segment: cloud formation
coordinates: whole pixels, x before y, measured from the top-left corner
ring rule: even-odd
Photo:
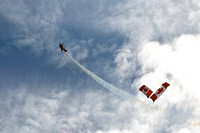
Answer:
[[[200,56],[198,51],[200,50],[199,44],[200,42],[200,36],[198,35],[183,35],[173,41],[173,44],[159,44],[158,42],[154,42],[146,43],[141,47],[141,51],[138,55],[138,59],[140,64],[142,65],[141,68],[141,72],[140,74],[142,75],[140,79],[141,82],[147,82],[148,84],[152,84],[155,88],[156,83],[161,80],[162,81],[166,80],[167,81],[171,82],[174,87],[177,87],[178,91],[176,93],[172,93],[172,95],[178,93],[178,92],[183,93],[185,92],[186,94],[191,96],[196,99],[199,99],[199,96],[197,94],[198,90],[196,86],[198,86],[198,76],[200,73],[199,69],[200,65],[200,63],[197,61],[199,57]],[[175,96],[171,99],[175,98],[173,101],[176,101],[181,99],[176,99]],[[185,99],[185,96],[181,96],[184,97]]]
[[[199,34],[199,25],[198,21],[199,17],[199,8],[197,4],[194,3],[197,1],[185,2],[180,3],[177,1],[167,1],[163,2],[157,1],[133,1],[127,0],[126,2],[120,3],[118,5],[111,8],[111,15],[106,17],[103,22],[108,24],[108,30],[113,31],[118,31],[122,33],[128,37],[128,41],[124,43],[118,53],[115,57],[115,61],[117,65],[116,71],[119,75],[121,79],[125,79],[131,77],[131,75],[135,75],[130,72],[130,70],[136,72],[138,67],[136,58],[139,51],[138,47],[145,42],[156,41],[162,44],[165,43],[171,43],[177,38],[183,34]],[[130,51],[128,55],[127,51]],[[124,62],[129,61],[126,63]],[[130,73],[130,75],[127,74]]]
[[[55,35],[62,32],[58,31],[58,28],[56,24],[62,15],[61,6],[60,2],[56,1],[56,0],[49,3],[42,2],[38,5],[37,1],[31,2],[26,2],[22,0],[16,2],[16,1],[9,0],[9,1],[2,2],[1,7],[1,14],[5,16],[8,20],[10,22],[15,23],[19,31],[13,31],[14,33],[18,32],[18,34],[16,34],[14,38],[16,38],[17,42],[14,42],[16,46],[20,47],[29,46],[33,47],[34,48],[32,49],[37,51],[38,46],[43,47],[45,44],[54,41],[50,39],[55,39]],[[8,7],[12,7],[13,8],[8,8]]]
[[[100,60],[95,63],[91,63],[95,58],[90,62],[95,68],[99,68],[99,73],[108,73],[110,79],[116,80],[121,84],[128,84],[131,88],[131,92],[136,90],[135,99],[132,101],[125,101],[104,90],[98,91],[91,88],[90,91],[84,91],[85,88],[79,88],[78,93],[74,91],[74,95],[67,91],[55,91],[49,92],[49,86],[42,88],[48,94],[40,94],[31,90],[37,90],[34,86],[28,87],[21,86],[5,90],[1,90],[0,104],[1,108],[0,113],[0,128],[1,132],[36,132],[59,132],[63,133],[70,132],[86,132],[107,133],[120,132],[125,133],[132,132],[145,133],[143,132],[157,133],[161,132],[165,133],[194,132],[199,132],[199,107],[200,99],[198,95],[198,79],[200,64],[198,60],[200,48],[199,22],[200,18],[199,8],[200,4],[197,0],[180,2],[171,0],[159,2],[159,0],[139,1],[126,0],[122,2],[118,1],[101,1],[95,2],[91,0],[69,1],[61,1],[55,0],[51,2],[40,1],[28,2],[21,0],[17,1],[8,0],[2,2],[0,6],[0,14],[5,17],[4,21],[14,23],[12,38],[14,41],[13,45],[21,49],[29,46],[34,52],[39,53],[47,48],[50,53],[57,47],[57,43],[61,40],[66,41],[68,46],[76,59],[81,60],[86,58],[91,55],[98,56],[102,53],[108,54],[105,58],[109,61]],[[171,85],[159,99],[154,104],[137,91],[142,84],[145,84],[154,91],[165,81],[169,82]],[[58,66],[64,66],[66,57],[62,57],[55,52],[52,60],[63,62]],[[0,53],[4,53],[5,50],[1,49]],[[111,59],[114,63],[110,64]],[[123,39],[117,40],[118,37]]]
[[[54,0],[50,2],[44,1],[40,1],[28,2],[23,0],[19,0],[18,2],[11,0],[3,1],[0,7],[0,12],[2,16],[2,20],[12,24],[13,28],[11,30],[8,34],[13,41],[6,44],[11,44],[17,47],[22,50],[26,48],[30,48],[33,53],[40,54],[43,52],[52,53],[49,59],[61,64],[58,66],[64,66],[66,63],[60,55],[58,55],[58,43],[62,41],[69,50],[77,60],[85,59],[88,55],[88,49],[96,49],[98,50],[91,53],[93,56],[106,51],[111,47],[106,45],[109,41],[112,43],[108,45],[119,43],[113,39],[109,39],[108,40],[109,36],[114,37],[118,40],[114,34],[108,34],[106,33],[98,27],[98,22],[104,15],[111,5],[118,3],[118,1],[112,2],[103,1],[99,1],[95,2],[91,0],[81,1],[83,0],[75,1],[64,1]],[[98,49],[100,48],[104,48],[104,51]],[[3,51],[0,52],[3,53]]]
[[[171,119],[166,121],[174,123],[174,125],[168,124],[174,130],[169,130],[163,127],[164,128],[163,132],[198,131],[190,128],[185,128],[184,125],[185,121],[194,121],[195,117],[199,118],[197,113],[199,109],[198,104],[199,104],[198,89],[198,85],[199,65],[198,60],[199,54],[199,27],[198,18],[199,6],[193,3],[197,2],[195,1],[180,3],[177,1],[166,1],[161,3],[158,1],[137,1],[133,2],[128,0],[128,1],[119,4],[113,8],[113,14],[103,21],[109,24],[110,30],[119,31],[128,37],[129,39],[118,52],[115,57],[116,71],[118,73],[119,79],[122,83],[130,79],[133,79],[132,88],[137,90],[143,83],[155,91],[162,83],[166,81],[172,84],[165,94],[165,98],[159,100],[158,105],[168,110],[170,115],[160,119],[162,120]],[[177,116],[185,118],[179,120],[183,120],[184,122],[180,124],[176,124],[177,120],[175,114],[179,110],[183,110]],[[175,115],[170,116],[172,112]],[[154,118],[155,114],[153,114]]]
[[[165,94],[165,98],[160,98],[158,103],[150,106],[151,102],[145,104],[146,98],[144,102],[130,101],[125,101],[110,93],[106,93],[101,90],[92,90],[73,94],[68,91],[57,91],[53,90],[47,93],[43,93],[39,94],[30,92],[31,86],[19,86],[19,88],[5,90],[4,95],[1,93],[0,129],[1,133],[14,131],[19,132],[33,132],[38,133],[43,132],[45,133],[50,132],[58,132],[62,133],[69,132],[85,132],[108,133],[124,133],[137,132],[141,133],[148,132],[152,133],[159,132],[172,132],[177,133],[181,131],[196,132],[199,130],[199,118],[197,107],[196,109],[197,104],[191,104],[196,102],[191,97],[188,102],[186,100],[182,100],[177,104],[169,104],[167,97],[171,93]],[[135,99],[143,99],[141,95],[137,95]],[[48,85],[47,88],[43,88],[44,90],[48,90]],[[188,106],[189,102],[190,100],[190,106]],[[186,107],[181,105],[188,105]]]

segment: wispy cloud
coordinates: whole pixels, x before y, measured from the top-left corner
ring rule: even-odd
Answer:
[[[57,24],[59,20],[63,15],[61,2],[60,2],[56,0],[49,2],[46,3],[45,1],[41,2],[38,1],[30,2],[25,1],[21,0],[17,1],[10,0],[2,2],[2,3],[0,7],[0,11],[2,15],[6,18],[8,22],[12,23],[15,27],[9,35],[12,41],[12,44],[22,50],[25,48],[30,47],[32,51],[33,52],[40,55],[43,50],[48,50],[52,52],[52,49],[56,49],[58,41],[63,34],[65,32],[59,28]]]
[[[187,130],[193,132],[198,131],[199,127],[196,123],[198,123],[198,110],[195,109],[195,104],[185,107],[190,103],[194,103],[194,99],[190,99],[187,103],[185,100],[180,103],[186,106],[179,106],[169,105],[165,97],[165,100],[161,100],[162,104],[160,103],[149,106],[150,103],[131,101],[124,101],[110,93],[106,93],[100,90],[81,91],[72,96],[69,91],[49,91],[51,92],[41,94],[31,93],[31,86],[20,86],[14,90],[9,89],[5,90],[5,95],[1,95],[0,128],[1,132],[10,132],[14,130],[18,132],[86,132],[109,133],[113,133],[117,132],[122,133],[137,132],[141,133],[148,132],[152,133],[159,132],[179,132],[183,130]],[[166,104],[164,108],[161,108],[163,104]],[[141,96],[136,96],[138,100]],[[48,88],[43,88],[44,90],[48,90]]]
[[[40,1],[29,2],[22,0],[17,2],[12,0],[2,2],[0,7],[0,11],[3,16],[10,22],[16,25],[16,29],[13,29],[11,37],[13,41],[13,45],[17,46],[18,48],[22,49],[26,47],[30,47],[33,52],[39,54],[45,50],[46,51],[53,53],[54,56],[57,56],[58,48],[57,44],[61,41],[66,43],[67,48],[69,48],[75,57],[82,59],[88,57],[87,52],[89,48],[97,49],[99,44],[109,48],[109,46],[105,45],[107,40],[105,40],[103,44],[98,43],[94,45],[91,45],[90,40],[94,40],[94,38],[96,42],[103,41],[97,37],[103,34],[103,30],[99,30],[102,29],[98,27],[98,22],[104,15],[108,9],[112,4],[116,4],[118,2],[110,2],[102,1],[96,2],[90,1],[62,1],[54,0],[50,2]],[[87,44],[83,44],[83,41],[90,42]],[[61,60],[60,56],[57,60]],[[99,51],[95,52],[99,54]]]
[[[163,2],[157,1],[133,1],[128,0],[125,2],[121,3],[111,8],[111,15],[106,17],[101,22],[108,25],[107,30],[110,31],[118,31],[128,37],[128,41],[124,43],[118,53],[115,57],[115,63],[117,64],[116,71],[121,79],[131,78],[133,74],[128,73],[136,73],[139,67],[137,60],[138,53],[140,52],[140,48],[143,43],[151,41],[156,41],[162,44],[165,43],[169,43],[173,46],[172,42],[177,38],[183,34],[199,34],[199,28],[198,19],[200,18],[198,8],[199,8],[195,1],[179,3],[178,1],[167,1]],[[129,54],[126,52],[129,51]]]
[[[118,79],[122,85],[131,80],[128,86],[132,86],[132,90],[137,90],[143,83],[153,90],[156,90],[163,82],[168,81],[170,86],[154,105],[149,99],[144,99],[142,94],[136,92],[135,101],[123,101],[109,92],[91,89],[87,92],[79,90],[72,97],[68,91],[63,91],[59,92],[55,91],[49,92],[49,86],[42,88],[49,93],[45,94],[32,93],[34,87],[26,87],[20,86],[16,89],[8,89],[1,93],[0,101],[0,128],[1,132],[11,132],[15,131],[22,132],[85,132],[109,133],[116,132],[136,132],[140,133],[147,132],[153,133],[158,132],[171,132],[175,133],[184,132],[199,132],[199,106],[200,100],[198,94],[198,78],[200,65],[198,64],[200,38],[198,34],[200,29],[199,24],[200,15],[199,10],[200,3],[196,0],[183,2],[170,0],[161,2],[157,0],[142,1],[136,0],[135,1],[127,0],[122,2],[109,1],[111,2],[101,1],[95,2],[91,0],[82,0],[77,2],[55,0],[50,2],[40,1],[28,2],[21,0],[17,1],[8,0],[1,2],[0,9],[1,15],[5,16],[8,21],[14,23],[16,27],[13,32],[18,34],[13,35],[14,41],[13,45],[19,48],[31,47],[32,51],[39,53],[46,48],[50,52],[57,48],[57,43],[61,40],[65,42],[65,46],[69,47],[75,58],[79,60],[84,59],[91,55],[96,56],[106,51],[107,53],[112,52],[114,57],[108,61],[96,62],[97,65],[107,64],[101,73],[110,72],[109,79]],[[56,50],[52,60],[61,62],[59,66],[65,65],[65,57],[58,55]],[[124,36],[124,40],[116,42],[107,38],[118,37],[118,35]],[[110,60],[114,62],[112,65],[109,64]],[[114,68],[116,73],[111,73]],[[110,36],[108,37],[102,36],[104,34]],[[98,42],[95,38],[100,38]]]

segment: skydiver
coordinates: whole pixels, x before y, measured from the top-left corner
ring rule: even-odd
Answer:
[[[67,51],[64,47],[64,43],[60,43],[59,46],[59,47],[61,50],[62,51],[67,52]]]

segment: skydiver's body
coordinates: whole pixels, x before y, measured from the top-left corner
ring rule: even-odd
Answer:
[[[62,42],[61,44],[60,42],[59,47],[61,50],[62,51],[66,52],[68,51],[64,48],[64,44]]]

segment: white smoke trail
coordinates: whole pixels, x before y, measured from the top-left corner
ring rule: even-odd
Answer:
[[[96,75],[92,72],[90,71],[80,64],[68,54],[66,53],[67,56],[79,67],[85,72],[92,78],[101,85],[106,88],[110,91],[116,94],[124,99],[130,99],[132,96],[126,92],[121,90],[118,88],[112,85],[105,81],[101,78]]]

